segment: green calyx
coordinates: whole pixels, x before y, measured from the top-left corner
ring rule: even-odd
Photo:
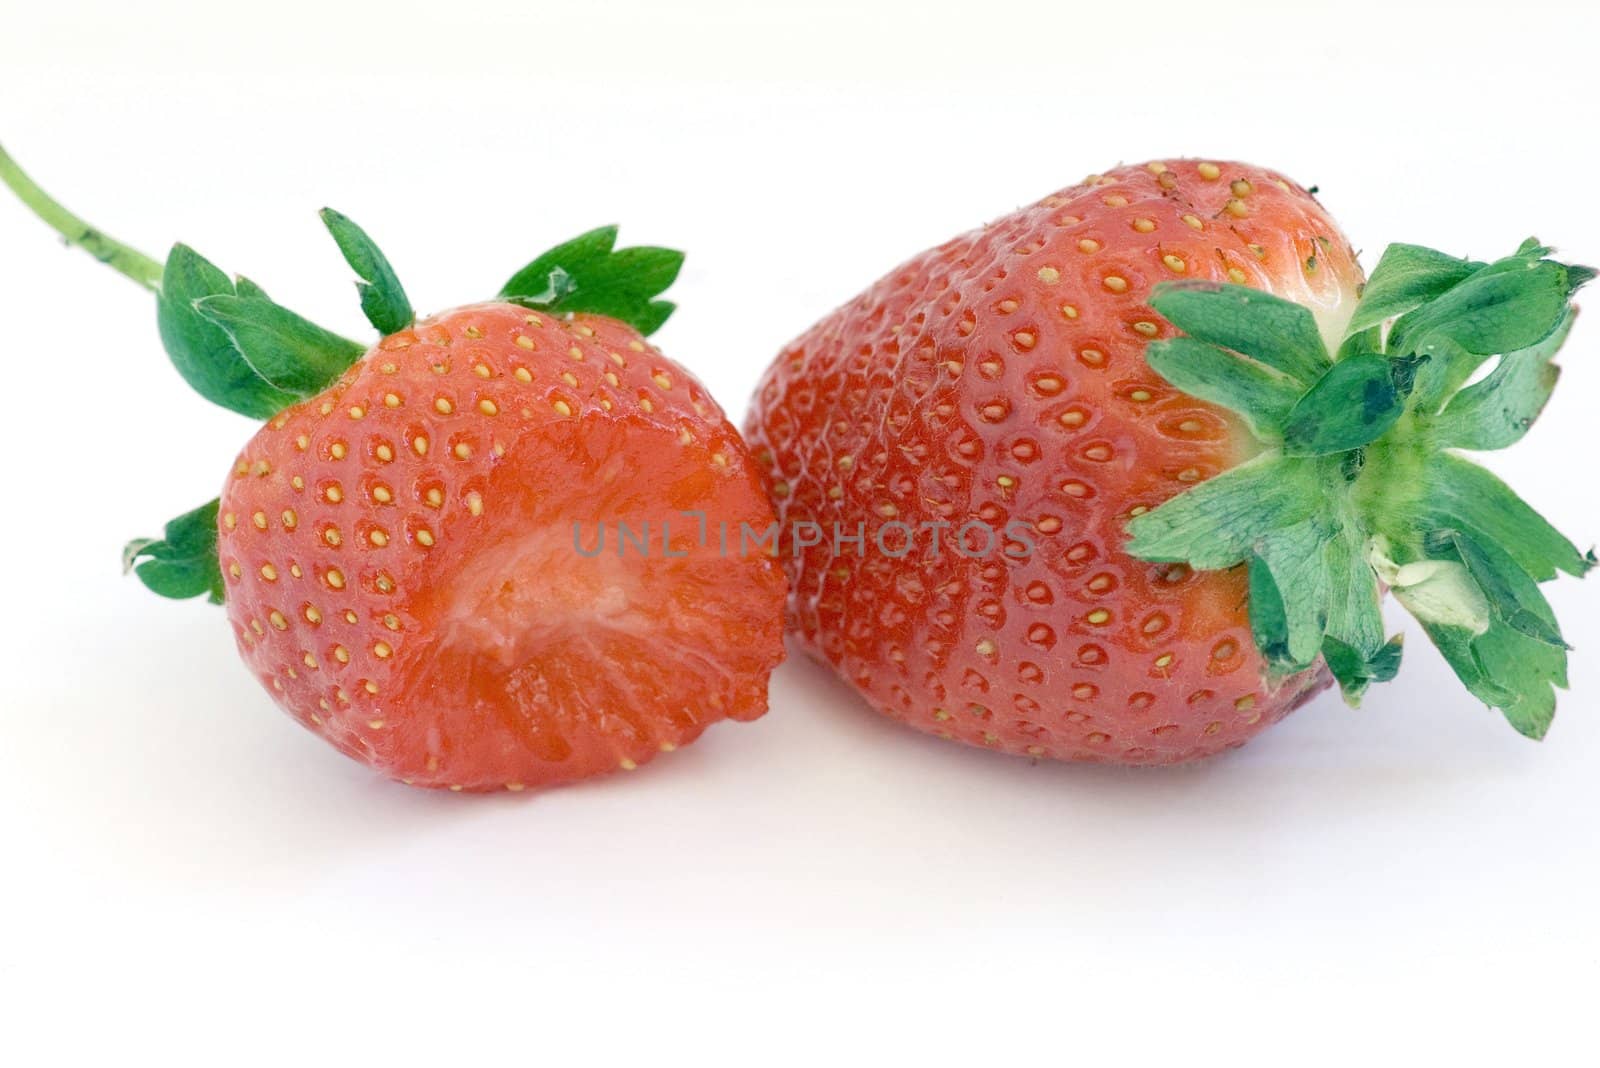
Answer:
[[[212,402],[256,420],[266,420],[295,403],[325,391],[359,359],[369,347],[325,329],[271,300],[263,289],[243,276],[231,277],[188,246],[176,243],[163,264],[89,225],[48,196],[0,146],[0,180],[70,245],[78,246],[156,295],[157,329],[173,365],[193,390]],[[499,299],[561,315],[588,313],[619,319],[647,336],[661,327],[676,306],[657,297],[675,280],[685,257],[674,250],[646,247],[615,249],[617,226],[590,231],[537,257],[508,281]],[[220,603],[223,594],[216,548],[217,500],[168,522],[163,539],[134,539],[124,549],[124,569],[133,571],[154,593],[185,599],[203,594]],[[323,209],[321,218],[356,277],[362,313],[382,337],[410,328],[417,317],[391,263],[364,230],[338,211]]]
[[[1566,644],[1539,586],[1562,572],[1581,577],[1594,563],[1492,474],[1454,451],[1502,449],[1521,439],[1547,402],[1559,373],[1552,360],[1573,325],[1572,296],[1594,272],[1549,259],[1550,250],[1531,240],[1511,256],[1491,263],[1460,260],[1417,246],[1390,245],[1366,285],[1337,353],[1329,354],[1308,308],[1232,284],[1178,283],[1158,286],[1150,304],[1187,336],[1151,343],[1148,363],[1177,388],[1238,413],[1262,447],[1258,456],[1129,521],[1129,553],[1152,562],[1184,562],[1198,569],[1248,568],[1251,630],[1272,675],[1281,677],[1323,661],[1354,705],[1370,684],[1391,679],[1400,665],[1400,639],[1385,636],[1379,600],[1384,587],[1416,618],[1470,692],[1502,712],[1519,733],[1542,738],[1554,715],[1554,688],[1566,686]]]

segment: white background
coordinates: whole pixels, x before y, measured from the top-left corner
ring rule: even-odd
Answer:
[[[451,1062],[1014,1062],[1027,1053],[1075,1064],[1592,1058],[1600,856],[1600,617],[1594,589],[1566,579],[1549,590],[1575,647],[1571,691],[1545,744],[1529,744],[1459,690],[1417,633],[1401,677],[1354,712],[1325,696],[1239,753],[1195,768],[1151,773],[1030,764],[946,745],[879,721],[813,665],[794,660],[776,674],[767,718],[713,729],[700,743],[637,774],[540,795],[484,799],[424,794],[380,781],[291,724],[240,667],[216,609],[160,602],[117,573],[121,542],[212,495],[250,425],[189,395],[160,352],[149,295],[57,242],[18,206],[0,197],[0,1017],[9,1063],[34,1065],[151,1052],[168,1061],[314,1063],[328,1053]],[[1096,3],[582,3],[173,4],[0,0],[0,139],[69,206],[158,256],[178,237],[330,326],[363,331],[348,275],[313,211],[333,203],[379,238],[423,310],[484,298],[532,254],[591,225],[620,220],[626,238],[690,251],[663,347],[698,372],[735,416],[780,344],[910,253],[1117,162],[1180,154],[1248,158],[1314,184],[1370,264],[1390,239],[1492,258],[1532,232],[1579,260],[1600,261],[1594,6],[1543,4]],[[1600,535],[1593,466],[1600,322],[1579,321],[1564,380],[1539,429],[1493,465],[1585,546]]]

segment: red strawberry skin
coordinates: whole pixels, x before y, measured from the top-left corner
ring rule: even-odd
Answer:
[[[1127,519],[1248,458],[1255,446],[1232,413],[1177,392],[1145,364],[1144,348],[1174,331],[1146,304],[1153,286],[1167,280],[1202,279],[1250,285],[1312,306],[1326,335],[1339,331],[1364,279],[1347,241],[1310,193],[1274,172],[1238,163],[1170,159],[1097,175],[903,264],[786,347],[758,386],[746,430],[786,530],[814,521],[831,534],[783,556],[790,573],[789,626],[802,648],[834,669],[878,711],[939,736],[1018,755],[1126,764],[1172,764],[1240,745],[1328,683],[1326,672],[1312,671],[1269,685],[1249,630],[1245,576],[1139,562],[1122,551]],[[996,550],[973,560],[949,549],[949,531],[973,520],[999,531],[1016,521],[1035,550],[1024,559]],[[870,533],[891,519],[923,532],[923,523],[948,523],[939,552],[921,532],[910,555],[893,560],[872,546]],[[860,522],[870,535],[866,551],[830,544],[835,523],[851,534]]]
[[[717,719],[756,719],[765,711],[767,675],[782,658],[783,573],[769,555],[720,552],[716,524],[765,529],[773,514],[739,435],[699,383],[625,324],[600,316],[559,317],[501,302],[458,308],[386,338],[323,394],[288,409],[268,423],[242,451],[220,500],[219,551],[230,619],[244,660],[289,714],[350,756],[413,785],[475,791],[544,786],[635,766],[692,741]],[[618,553],[614,523],[649,524],[651,545]],[[704,511],[712,534],[701,545],[697,520],[679,513]]]

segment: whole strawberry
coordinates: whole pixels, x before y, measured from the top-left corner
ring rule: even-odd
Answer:
[[[1172,159],[1101,174],[910,260],[790,344],[759,385],[746,429],[785,528],[791,628],[806,651],[829,664],[879,711],[948,739],[1030,756],[1134,764],[1180,763],[1238,745],[1336,679],[1350,702],[1398,668],[1399,639],[1386,640],[1378,602],[1384,585],[1419,618],[1469,689],[1531,737],[1544,734],[1565,675],[1565,646],[1537,583],[1592,563],[1488,473],[1450,451],[1508,446],[1533,422],[1556,380],[1551,358],[1571,323],[1570,295],[1590,274],[1552,261],[1535,241],[1492,265],[1392,245],[1365,287],[1353,250],[1312,196],[1277,173],[1237,163]],[[1494,355],[1499,367],[1476,385],[1464,385]]]
[[[740,437],[696,380],[645,340],[674,308],[656,296],[674,280],[683,256],[665,248],[614,249],[615,228],[598,229],[541,256],[511,279],[497,299],[418,320],[387,259],[351,220],[327,210],[322,217],[358,276],[362,307],[383,338],[370,349],[327,332],[275,303],[246,278],[231,279],[183,244],[160,265],[65,215],[0,152],[0,174],[66,236],[157,293],[160,333],[177,369],[206,398],[267,422],[240,453],[219,499],[171,522],[162,538],[131,542],[124,560],[158,594],[223,600],[244,661],[288,713],[345,753],[409,784],[458,790],[522,790],[634,767],[694,740],[710,722],[761,716],[769,673],[781,659],[782,571],[768,553],[732,553],[716,531],[768,528],[774,516]]]

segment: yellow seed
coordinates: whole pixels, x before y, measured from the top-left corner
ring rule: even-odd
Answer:
[[[1240,268],[1234,267],[1230,267],[1227,272],[1230,280],[1234,283],[1242,285],[1247,282],[1247,275]]]
[[[343,442],[335,441],[329,447],[329,451],[332,458],[337,460],[341,460],[347,456],[347,447]]]
[[[392,502],[393,498],[392,492],[385,486],[381,485],[375,485],[371,492],[371,496],[376,502],[386,504]]]
[[[223,520],[224,527],[229,530],[235,530],[237,523],[237,517],[233,512],[224,513]]]
[[[1198,230],[1203,229],[1203,222],[1196,216],[1192,214],[1186,214],[1182,216],[1182,221],[1193,229]]]
[[[636,770],[637,766],[636,762],[628,758],[622,758],[619,763],[620,768],[625,771],[629,771]]]
[[[359,618],[356,613],[352,610],[347,609],[344,614],[346,622],[353,625],[357,623]]]
[[[435,541],[433,534],[426,528],[417,529],[415,536],[417,543],[425,547],[430,547],[434,545]]]
[[[551,407],[560,415],[564,417],[570,417],[572,414],[572,407],[564,400],[556,400]]]
[[[1089,623],[1095,625],[1101,625],[1107,622],[1110,618],[1110,613],[1106,610],[1102,609],[1098,609],[1088,614],[1086,618]]]
[[[443,499],[443,494],[437,487],[427,489],[425,496],[425,501],[427,505],[434,508],[438,508],[442,505]]]
[[[341,543],[342,539],[340,532],[336,527],[330,526],[324,530],[323,537],[326,544],[336,547]]]
[[[653,381],[663,390],[669,390],[672,386],[672,380],[665,372],[656,372],[652,377]]]
[[[288,622],[282,613],[275,609],[269,615],[269,623],[276,629],[282,631],[287,629]]]
[[[348,650],[342,645],[337,645],[332,649],[332,654],[337,661],[342,664],[348,664],[350,661],[350,655]]]
[[[481,495],[476,491],[472,491],[467,494],[466,500],[469,512],[472,516],[478,516],[482,514],[483,510],[483,503]]]
[[[513,375],[519,382],[528,383],[532,381],[532,376],[530,371],[524,367],[518,367],[513,371]]]
[[[380,641],[374,644],[373,649],[374,655],[380,659],[388,658],[392,652],[392,648],[385,642]]]
[[[348,412],[350,418],[354,420],[358,420],[364,417],[366,411],[364,407],[360,405],[355,405],[350,408]]]
[[[309,447],[310,441],[309,436],[302,434],[295,439],[295,443],[298,450],[304,451]]]
[[[297,524],[297,515],[293,509],[285,509],[281,515],[282,523],[285,529],[292,530],[296,528]]]
[[[1236,198],[1228,199],[1224,210],[1231,216],[1238,218],[1244,217],[1249,213],[1243,201]]]
[[[388,543],[388,534],[384,531],[380,529],[373,529],[369,534],[369,542],[376,547],[385,547]]]
[[[1214,163],[1205,162],[1198,165],[1198,172],[1201,178],[1208,181],[1213,181],[1220,177],[1220,168]]]
[[[1078,246],[1079,250],[1084,253],[1093,253],[1099,250],[1101,246],[1099,242],[1091,238],[1079,239]]]
[[[304,610],[304,616],[307,622],[313,625],[318,625],[322,620],[322,616],[319,610],[315,606],[307,605]]]
[[[518,335],[515,342],[518,347],[532,350],[535,346],[535,342],[531,337],[524,335]]]
[[[466,442],[457,442],[452,450],[454,455],[459,459],[464,460],[469,459],[472,453],[471,446]]]
[[[331,503],[339,503],[342,499],[342,489],[336,484],[327,486],[324,492],[325,498]]]
[[[1079,313],[1077,308],[1069,304],[1061,305],[1061,311],[1066,319],[1076,319]]]
[[[487,416],[493,416],[498,414],[498,406],[491,400],[486,398],[481,400],[478,405],[480,412]]]
[[[979,640],[974,647],[979,655],[987,657],[995,655],[997,651],[997,644],[991,639],[985,638]]]
[[[1129,393],[1130,400],[1140,403],[1148,402],[1151,398],[1151,394],[1147,390],[1141,389],[1135,389]]]
[[[1184,260],[1177,256],[1172,254],[1167,254],[1163,256],[1163,263],[1168,269],[1176,273],[1183,273],[1186,269],[1186,264]]]
[[[1128,287],[1127,279],[1114,275],[1104,277],[1103,283],[1106,289],[1116,293],[1122,293],[1126,291]]]
[[[485,364],[480,362],[474,366],[473,370],[478,377],[488,379],[492,373],[490,368]]]
[[[1172,664],[1174,657],[1169,653],[1158,656],[1154,662],[1156,667],[1164,669]]]
[[[1060,272],[1054,267],[1046,266],[1039,269],[1037,276],[1042,283],[1049,284],[1054,284],[1058,282],[1060,278]]]
[[[242,576],[242,572],[237,562],[230,562],[229,567],[229,573],[232,578],[237,579]]]
[[[318,663],[313,653],[307,651],[303,657],[303,663],[309,668],[314,670],[318,668]]]
[[[266,530],[268,525],[265,513],[261,511],[257,511],[252,516],[252,524],[259,530]]]
[[[384,403],[387,408],[398,408],[402,402],[400,397],[396,394],[392,392],[386,394],[384,398]]]
[[[1155,323],[1148,321],[1138,321],[1133,324],[1134,330],[1144,336],[1151,337],[1155,336],[1158,332],[1158,328]]]
[[[426,455],[429,445],[427,437],[423,435],[418,435],[412,442],[413,449],[419,456]]]
[[[261,576],[265,581],[274,582],[278,579],[278,574],[276,569],[272,564],[268,563],[262,565],[260,569]]]
[[[1230,185],[1230,191],[1237,197],[1244,197],[1249,195],[1253,190],[1253,186],[1248,180],[1241,178],[1233,181]]]
[[[299,490],[304,490],[304,481],[302,477],[298,475],[291,476],[291,484],[294,489]]]
[[[440,396],[435,399],[435,409],[441,414],[449,414],[453,412],[453,403],[446,397]]]
[[[1063,413],[1058,417],[1058,421],[1065,426],[1074,427],[1084,424],[1085,416],[1083,412],[1076,410],[1070,410]]]
[[[325,579],[327,583],[331,588],[338,589],[342,589],[346,583],[342,572],[335,568],[330,568],[326,573]]]
[[[1156,229],[1156,225],[1154,221],[1150,219],[1141,217],[1134,220],[1132,224],[1133,228],[1138,232],[1143,233],[1148,233],[1152,232]]]

